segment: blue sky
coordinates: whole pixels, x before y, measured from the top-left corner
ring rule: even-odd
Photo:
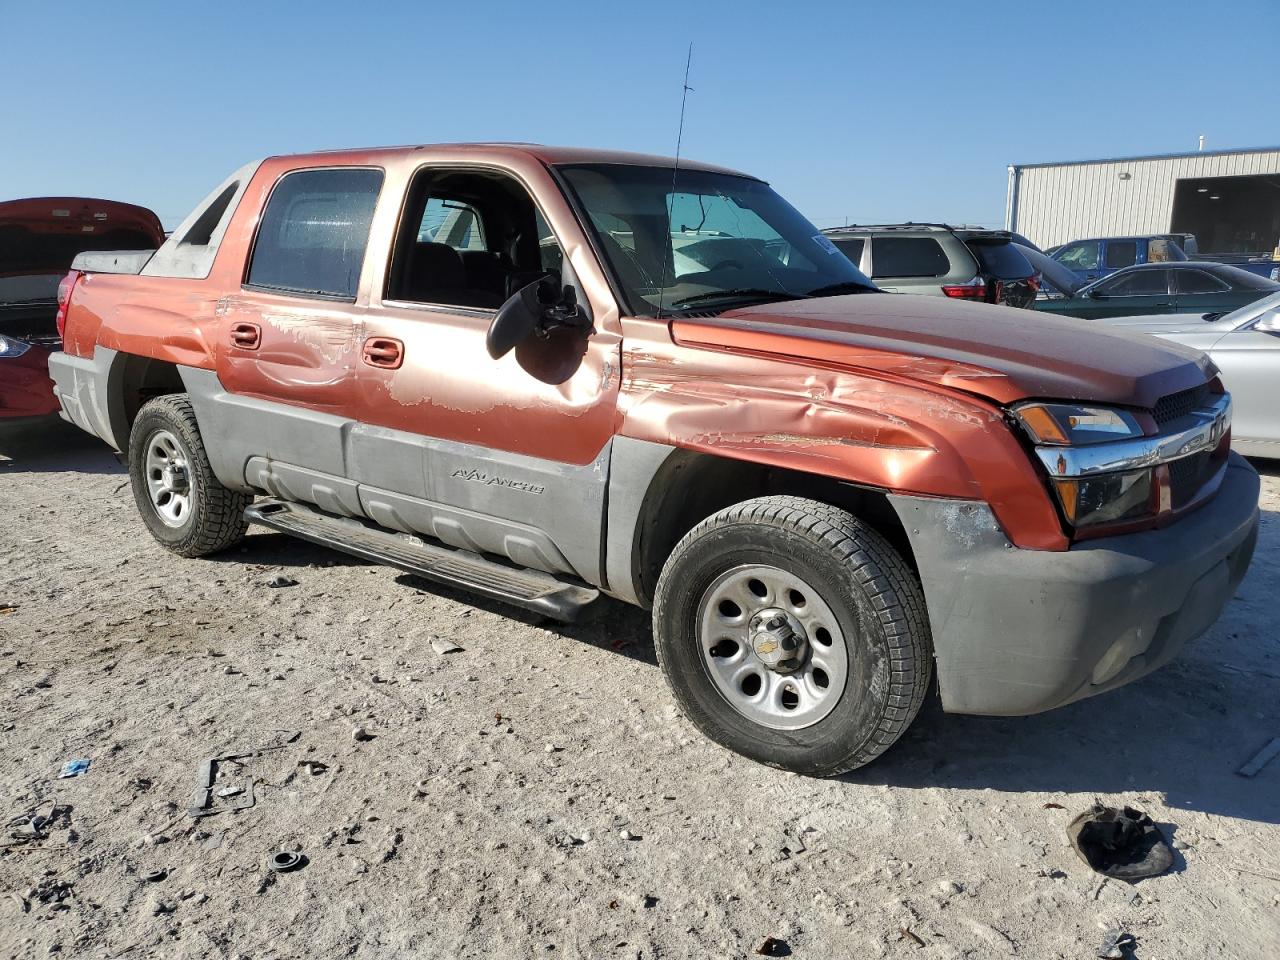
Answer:
[[[329,2],[103,3],[0,0],[0,198],[68,193],[126,200],[152,207],[171,228],[230,170],[257,156],[334,147],[470,140],[521,140],[673,153],[686,49],[694,45],[683,153],[763,176],[820,226],[903,219],[1001,223],[1008,163],[1193,150],[1201,133],[1211,149],[1280,144],[1277,58],[1280,2],[1039,3],[689,2]]]

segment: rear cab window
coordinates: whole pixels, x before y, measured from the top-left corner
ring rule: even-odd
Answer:
[[[263,212],[246,279],[246,286],[280,292],[351,301],[356,297],[373,213],[383,180],[382,170],[352,167],[294,171],[283,176],[277,183]]]
[[[1137,241],[1129,240],[1125,241],[1113,240],[1106,243],[1105,266],[1110,269],[1119,269],[1134,265],[1137,261],[1137,254],[1138,246]]]
[[[873,278],[911,278],[944,276],[951,271],[950,259],[937,240],[931,237],[915,237],[877,236],[872,239],[872,256]]]

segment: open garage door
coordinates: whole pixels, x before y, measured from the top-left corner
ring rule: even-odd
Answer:
[[[1205,253],[1250,253],[1270,255],[1280,242],[1280,174],[1181,179],[1176,184],[1170,230],[1176,233],[1194,233],[1200,250]]]

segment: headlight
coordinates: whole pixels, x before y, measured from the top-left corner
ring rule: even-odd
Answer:
[[[1143,436],[1143,432],[1132,415],[1125,411],[1111,408],[1061,403],[1047,403],[1033,402],[1014,408],[1014,413],[1037,445],[1072,446],[1093,444]]]
[[[11,358],[20,356],[27,352],[30,347],[28,343],[2,335],[0,335],[0,358]]]
[[[1151,468],[1078,479],[1054,479],[1053,483],[1066,518],[1076,528],[1139,518],[1155,511],[1156,507],[1152,493],[1153,486]]]
[[[1066,403],[1031,402],[1014,408],[1013,412],[1036,445],[1041,457],[1060,465],[1060,469],[1049,468],[1051,482],[1067,522],[1076,529],[1134,519],[1153,513],[1157,507],[1153,494],[1153,474],[1150,468],[1121,470],[1089,476],[1061,476],[1071,455],[1065,448],[1095,447],[1100,444],[1142,438],[1144,433],[1134,417],[1126,411],[1107,407]]]

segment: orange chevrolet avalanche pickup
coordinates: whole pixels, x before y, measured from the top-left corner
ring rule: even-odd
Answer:
[[[762,762],[807,774],[834,774],[870,762],[899,737],[918,712],[934,671],[945,710],[1010,716],[1041,711],[1121,686],[1161,666],[1215,621],[1248,567],[1257,533],[1259,478],[1229,447],[1231,402],[1207,357],[1166,342],[1001,307],[881,293],[814,227],[761,180],[722,168],[637,155],[535,146],[470,144],[273,157],[238,169],[153,253],[83,254],[59,290],[64,349],[49,361],[64,416],[127,454],[134,500],[153,537],[187,558],[226,549],[254,522],[568,621],[602,593],[652,609],[656,652],[680,706],[711,739]]]

